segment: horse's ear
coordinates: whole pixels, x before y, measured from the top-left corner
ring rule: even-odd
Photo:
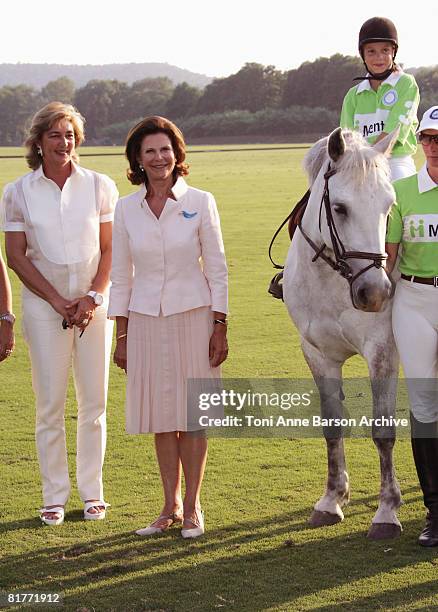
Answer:
[[[331,159],[336,162],[345,152],[345,140],[342,134],[342,130],[339,126],[329,135],[328,142],[328,153]]]
[[[400,132],[400,126],[397,126],[393,131],[389,133],[383,138],[378,142],[373,145],[373,147],[375,150],[389,158],[391,154],[392,149],[396,142]]]

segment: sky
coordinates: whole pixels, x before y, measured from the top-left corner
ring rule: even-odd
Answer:
[[[437,9],[436,1],[412,2],[401,0],[396,2],[345,0],[224,0],[214,2],[210,0],[105,0],[39,0],[23,0],[2,3],[2,31],[0,39],[0,63],[19,63],[100,64],[134,62],[163,62],[213,77],[226,76],[236,72],[247,62],[275,65],[278,69],[285,70],[298,67],[302,62],[337,53],[356,55],[358,31],[365,20],[376,15],[390,17],[397,25],[400,46],[398,59],[406,67],[426,66],[438,63],[437,44],[433,44]]]

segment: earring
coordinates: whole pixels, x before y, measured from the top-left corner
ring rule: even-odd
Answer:
[[[141,172],[144,172],[144,167],[140,164],[139,163],[139,168]]]
[[[37,145],[37,153],[42,159],[43,155],[42,149],[40,145]]]

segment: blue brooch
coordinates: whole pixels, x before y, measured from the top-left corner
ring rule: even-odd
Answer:
[[[185,212],[183,209],[182,214],[186,219],[190,219],[196,216],[197,214],[197,212],[190,213],[186,211]]]

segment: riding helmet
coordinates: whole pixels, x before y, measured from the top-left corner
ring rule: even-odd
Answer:
[[[359,33],[359,40],[358,45],[360,54],[363,60],[363,46],[365,43],[389,41],[394,45],[394,59],[398,49],[398,36],[396,28],[394,24],[390,19],[382,17],[374,17],[367,20],[362,26]]]

